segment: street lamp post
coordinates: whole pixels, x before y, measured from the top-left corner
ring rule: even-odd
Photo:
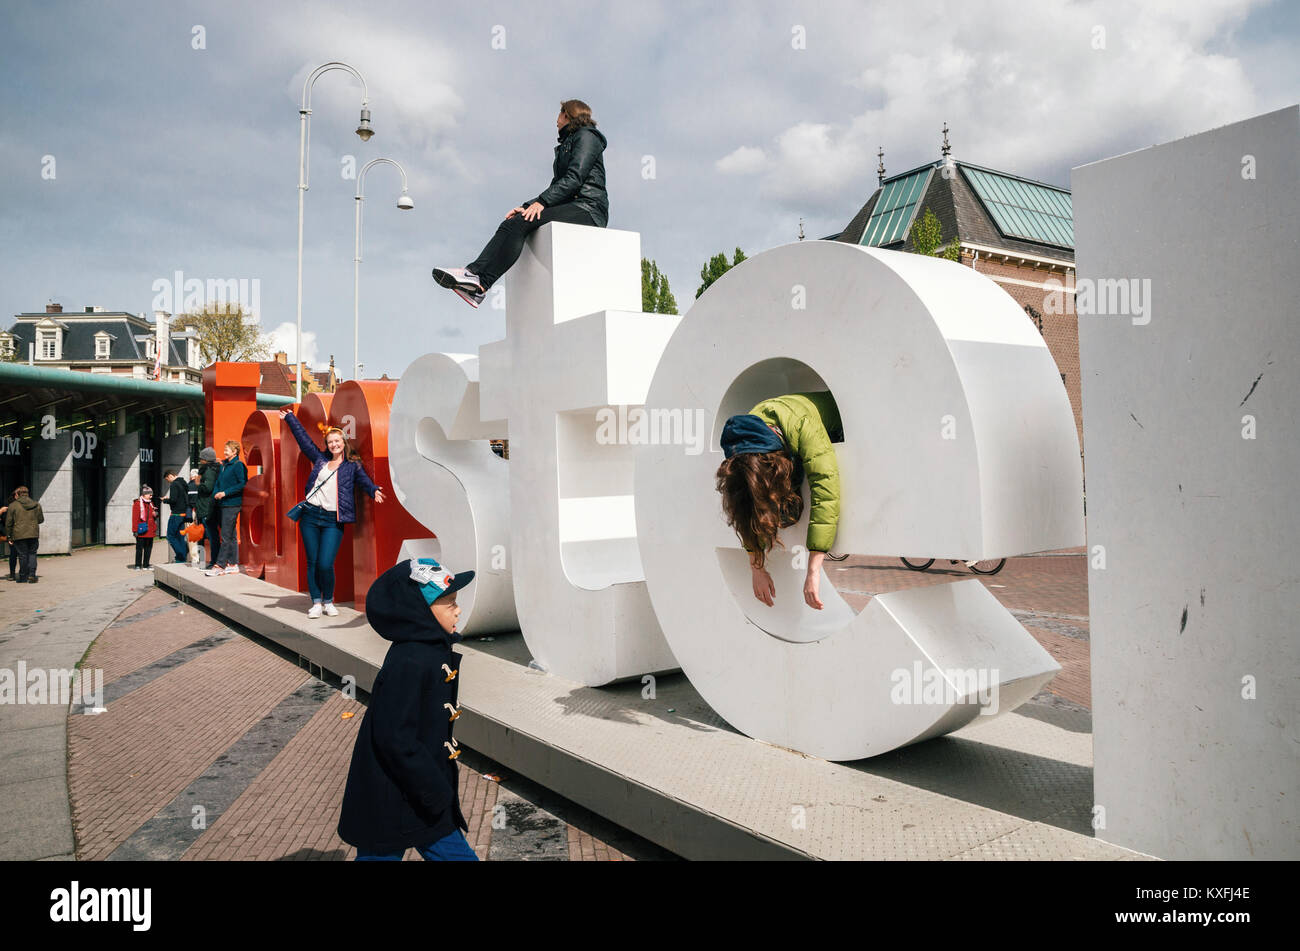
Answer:
[[[301,364],[302,358],[302,293],[303,227],[305,193],[308,187],[310,94],[315,81],[326,72],[333,70],[344,70],[355,76],[362,83],[363,93],[360,120],[356,133],[365,143],[374,135],[370,122],[370,112],[368,108],[368,89],[364,79],[355,68],[340,62],[329,62],[318,67],[310,74],[304,84],[300,112],[300,162],[298,216],[297,283],[296,349],[295,359]],[[299,372],[296,385],[296,398],[300,403],[302,394],[301,372]]]
[[[361,254],[362,242],[362,207],[364,200],[363,188],[365,175],[370,168],[377,164],[387,164],[397,168],[402,177],[402,185],[401,194],[397,202],[397,208],[408,211],[414,207],[413,200],[409,197],[406,174],[401,164],[386,158],[377,158],[368,162],[361,170],[357,178],[358,184],[355,199],[355,245],[354,268],[354,379],[360,379],[359,342],[359,269],[362,258]]]

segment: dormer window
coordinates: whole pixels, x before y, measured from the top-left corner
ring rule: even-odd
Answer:
[[[0,332],[0,357],[11,359],[14,357],[16,347],[14,338],[12,334],[5,332]]]
[[[102,331],[95,335],[95,358],[98,360],[109,360],[112,337],[109,333]]]
[[[37,355],[40,360],[59,360],[61,356],[61,335],[58,329],[52,330],[40,330],[37,334]]]

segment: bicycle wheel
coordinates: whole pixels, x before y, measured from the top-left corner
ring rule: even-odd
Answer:
[[[911,559],[904,557],[899,558],[909,569],[919,571],[924,571],[932,565],[935,559],[931,558],[927,560],[916,558]]]
[[[1003,558],[999,560],[990,559],[976,562],[968,567],[975,573],[985,575],[990,575],[997,574],[1005,565],[1007,559]]]

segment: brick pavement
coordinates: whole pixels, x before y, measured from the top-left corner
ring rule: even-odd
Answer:
[[[261,642],[241,637],[197,655],[110,703],[106,715],[68,717],[69,785],[78,859],[105,859],[153,819],[153,835],[167,835],[167,822],[192,823],[189,800],[168,819],[165,809],[201,776],[230,756],[232,745],[299,686],[316,680]],[[224,810],[185,847],[181,860],[351,860],[356,851],[338,838],[336,831],[351,753],[366,706],[331,686],[331,695]],[[467,838],[480,858],[560,858],[614,861],[672,856],[518,777],[505,776],[501,766],[467,749],[460,760],[460,798],[469,827]],[[112,682],[145,669],[154,662],[223,628],[223,621],[151,588],[120,614],[88,651],[86,663],[105,670],[106,693],[112,694]],[[541,830],[564,830],[561,853],[535,846]],[[511,809],[498,808],[500,795],[509,795]],[[175,828],[175,838],[191,835],[188,829]],[[504,784],[486,778],[484,772],[503,777]],[[406,860],[420,860],[413,849]]]

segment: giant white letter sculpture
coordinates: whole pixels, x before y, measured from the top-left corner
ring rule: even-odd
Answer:
[[[389,469],[397,499],[415,518],[437,535],[437,539],[406,539],[400,557],[436,557],[454,571],[476,570],[476,582],[460,593],[460,632],[472,636],[518,629],[509,559],[505,558],[509,535],[508,463],[492,453],[488,438],[505,434],[505,421],[481,422],[477,356],[435,353],[422,356],[404,370],[391,407],[389,426]]]
[[[724,521],[714,482],[722,423],[763,399],[798,391],[831,390],[841,412],[845,441],[835,444],[842,488],[837,552],[986,558],[1079,545],[1084,542],[1079,444],[1066,391],[1043,339],[1009,295],[969,268],[928,257],[810,240],[761,253],[729,271],[696,302],[669,343],[645,401],[648,412],[703,411],[712,425],[710,451],[695,455],[671,444],[641,447],[636,461],[635,506],[643,562],[655,611],[679,665],[707,702],[726,720],[750,736],[827,759],[851,761],[955,730],[982,712],[1010,710],[1031,696],[1061,668],[977,579],[878,595],[856,616],[822,577],[822,612],[805,606],[795,546],[803,546],[808,515],[780,536],[787,547],[768,559],[776,590],[774,608],[759,603],[752,594],[746,553]]]
[[[482,416],[487,419],[508,418],[510,438],[511,555],[518,619],[533,659],[555,675],[592,685],[677,667],[651,607],[640,562],[632,494],[634,448],[619,438],[600,439],[600,420],[611,408],[641,405],[661,353],[680,318],[640,313],[640,247],[637,233],[553,223],[536,231],[507,277],[507,339],[480,348]]]

